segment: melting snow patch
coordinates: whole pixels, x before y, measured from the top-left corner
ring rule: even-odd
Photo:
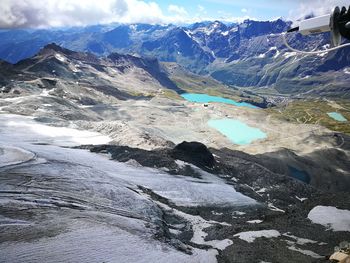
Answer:
[[[323,256],[321,256],[314,252],[309,250],[303,250],[295,247],[295,246],[291,246],[287,248],[294,251],[295,251],[308,256],[315,258],[323,258]]]
[[[267,189],[265,188],[261,188],[260,190],[256,191],[256,193],[265,193]]]
[[[13,98],[6,98],[2,99],[5,101],[16,102],[18,103],[23,101],[24,100],[23,97],[15,97]]]
[[[297,199],[301,202],[302,202],[308,199],[309,198],[303,198],[296,196],[295,195],[296,199]]]
[[[350,68],[346,68],[342,71],[346,74],[350,74]]]
[[[77,73],[81,71],[78,69],[79,65],[78,64],[74,65],[75,64],[70,64],[70,66],[69,66],[71,70],[75,73]]]
[[[50,90],[48,89],[43,89],[40,95],[41,96],[46,97],[51,96],[49,94]]]
[[[233,235],[236,237],[238,237],[243,240],[249,243],[250,243],[254,242],[256,238],[264,237],[267,238],[279,237],[280,235],[280,233],[276,230],[261,230],[259,231],[253,231],[243,232]]]
[[[349,210],[345,210],[337,209],[336,207],[328,206],[316,206],[309,212],[308,217],[312,222],[316,224],[320,224],[334,231],[346,231],[350,232],[350,212]]]
[[[282,235],[293,239],[296,240],[296,244],[301,245],[310,244],[314,244],[318,242],[313,240],[297,237],[293,235],[288,235],[290,234],[286,233]]]
[[[239,211],[235,211],[231,214],[234,215],[239,215],[239,216],[247,214],[244,212]]]
[[[317,56],[322,57],[326,56],[328,53],[327,51],[322,53],[317,54]]]
[[[66,60],[66,58],[60,54],[56,53],[55,56],[56,59],[62,62],[65,62]]]
[[[192,243],[203,245],[208,245],[212,247],[220,250],[224,250],[227,247],[233,244],[233,243],[230,239],[205,241],[205,237],[208,235],[203,229],[207,228],[213,225],[214,224],[218,224],[227,226],[231,226],[230,224],[213,221],[206,221],[206,220],[199,216],[190,215],[178,210],[170,208],[170,207],[162,203],[159,202],[155,202],[160,206],[172,211],[172,212],[178,216],[183,218],[191,223],[193,232],[193,236],[191,240]]]
[[[178,166],[181,170],[182,169],[186,167],[187,166],[189,166],[189,164],[181,160],[175,160],[175,162]]]
[[[263,220],[250,220],[248,221],[247,222],[247,223],[254,224],[259,224],[263,222]]]
[[[292,57],[296,55],[298,53],[294,52],[286,52],[283,56],[286,58]]]
[[[269,203],[268,206],[270,209],[271,210],[273,211],[285,213],[285,211],[276,207],[271,203]]]
[[[224,214],[222,212],[218,212],[212,211],[210,212],[214,215],[217,215],[220,216]]]
[[[276,50],[276,54],[275,54],[274,58],[277,58],[279,56],[280,52],[279,50]]]

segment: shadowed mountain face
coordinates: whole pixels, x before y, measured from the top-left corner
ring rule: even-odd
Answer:
[[[198,23],[185,27],[170,25],[165,26],[141,24],[79,28],[63,31],[48,30],[28,31],[22,30],[0,32],[0,58],[13,63],[36,54],[41,47],[47,43],[54,42],[73,50],[90,52],[99,55],[107,55],[113,52],[135,54],[154,57],[163,62],[175,62],[196,73],[209,74],[216,79],[228,85],[245,87],[272,88],[278,93],[304,96],[323,96],[349,98],[350,68],[349,48],[315,56],[299,55],[289,51],[284,45],[280,34],[290,27],[291,23],[279,19],[274,21],[257,21],[247,20],[240,24],[226,25],[219,21]],[[307,37],[291,34],[288,38],[289,43],[296,48],[302,50],[325,49],[329,43],[329,34],[324,34]]]

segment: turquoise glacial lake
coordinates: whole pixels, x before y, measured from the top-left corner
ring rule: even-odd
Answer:
[[[263,139],[267,137],[266,133],[257,128],[251,127],[244,123],[238,120],[230,119],[221,119],[217,120],[212,120],[208,121],[208,125],[213,128],[217,130],[229,139],[232,143],[239,145],[247,145],[251,143],[256,140]]]
[[[331,113],[327,113],[329,117],[330,117],[337,121],[342,122],[346,122],[347,120],[341,113],[333,112],[329,112]]]
[[[231,99],[224,98],[222,97],[212,96],[205,94],[185,93],[180,95],[188,101],[192,102],[203,103],[216,102],[234,105],[235,106],[247,107],[256,109],[257,107],[251,104],[243,102],[238,102]]]

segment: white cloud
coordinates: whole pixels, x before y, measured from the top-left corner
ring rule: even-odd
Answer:
[[[141,0],[49,0],[1,0],[0,17],[0,28],[7,28],[30,27],[39,28],[69,26],[79,26],[97,24],[104,24],[113,22],[130,23],[135,23],[139,22],[146,23],[167,23],[182,22],[187,18],[188,14],[184,8],[173,5],[169,6],[169,10],[175,13],[169,16],[165,16],[158,4],[154,2],[148,2]]]
[[[241,11],[243,13],[247,13],[249,11],[245,8],[242,8]]]
[[[240,17],[234,17],[230,12],[218,12],[217,16],[208,16],[207,11],[204,6],[198,5],[198,14],[190,15],[184,7],[172,4],[168,6],[168,14],[167,16],[155,1],[141,0],[39,0],[0,0],[0,28],[42,28],[72,26],[80,26],[100,24],[106,24],[114,22],[127,23],[145,23],[158,24],[177,23],[179,24],[197,22],[205,20],[220,20],[228,22],[239,22],[251,17],[244,14]]]
[[[249,16],[249,15],[236,16],[232,16],[232,14],[228,12],[220,10],[217,12],[219,16],[217,19],[223,22],[234,23],[240,23],[248,19],[253,20],[258,20],[257,18]]]
[[[174,13],[176,14],[174,15],[187,16],[188,14],[188,13],[184,8],[184,7],[179,6],[175,5],[171,4],[173,5],[169,5],[168,10],[169,12]]]
[[[139,22],[144,23],[164,23],[171,19],[169,16],[169,18],[164,15],[161,9],[157,3],[153,2],[147,2],[136,0],[122,0],[127,3],[128,7],[128,12],[118,20],[114,20],[113,22],[131,23],[135,23]]]

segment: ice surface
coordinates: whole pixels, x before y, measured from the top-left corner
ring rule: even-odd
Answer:
[[[59,262],[83,262],[87,263],[106,262],[132,262],[136,263],[140,262],[162,262],[173,263],[182,262],[186,263],[195,262],[199,263],[204,262],[210,263],[216,261],[214,253],[208,253],[204,250],[194,250],[194,255],[188,255],[180,252],[166,245],[154,240],[141,238],[126,231],[121,229],[109,228],[105,226],[86,225],[85,228],[77,229],[57,236],[43,239],[39,242],[23,242],[14,244],[0,243],[0,262],[44,262],[48,263]]]
[[[328,206],[316,206],[309,212],[308,217],[313,223],[320,224],[334,231],[346,231],[350,232],[350,211],[348,210],[337,209],[336,207]]]
[[[17,138],[21,138],[21,135],[23,140],[32,140],[33,142],[38,141],[49,143],[62,146],[70,146],[86,144],[105,144],[111,141],[109,137],[101,135],[101,134],[94,132],[78,130],[64,127],[55,127],[42,124],[33,120],[29,117],[14,115],[5,114],[0,116],[0,122],[3,126],[8,128],[3,130],[4,135],[10,135],[15,132],[18,135]],[[13,134],[11,137],[14,138]]]
[[[2,146],[0,143],[0,168],[6,166],[18,164],[26,162],[34,158],[35,154],[25,150],[16,147],[12,147]]]
[[[107,156],[100,155],[84,150],[61,147],[78,145],[82,143],[107,143],[109,138],[100,134],[66,128],[48,126],[37,122],[30,118],[14,115],[0,115],[0,134],[2,149],[16,149],[13,153],[0,155],[8,163],[16,162],[20,163],[30,156],[35,158],[28,163],[11,169],[16,175],[26,175],[25,185],[21,176],[16,176],[9,180],[2,178],[1,187],[4,192],[0,196],[0,206],[10,211],[14,209],[11,220],[0,221],[0,226],[11,227],[10,235],[20,239],[15,242],[10,241],[0,244],[0,262],[4,261],[4,256],[8,262],[216,262],[217,249],[223,249],[232,244],[231,239],[204,241],[206,234],[203,230],[206,226],[223,223],[207,221],[202,218],[178,212],[193,225],[194,232],[193,241],[199,244],[205,244],[214,247],[208,250],[192,249],[193,255],[187,255],[168,245],[154,239],[154,222],[162,220],[159,206],[150,197],[141,195],[139,185],[147,188],[159,195],[178,205],[189,206],[211,206],[215,205],[228,206],[255,205],[256,201],[238,192],[218,177],[192,166],[201,176],[201,179],[168,174],[162,171],[109,160]],[[35,241],[21,239],[23,231],[32,228],[38,236],[44,230],[50,231],[48,225],[55,228],[62,225],[64,229],[55,234],[42,237],[36,236]],[[28,218],[18,217],[21,211],[34,211],[38,217]]]

